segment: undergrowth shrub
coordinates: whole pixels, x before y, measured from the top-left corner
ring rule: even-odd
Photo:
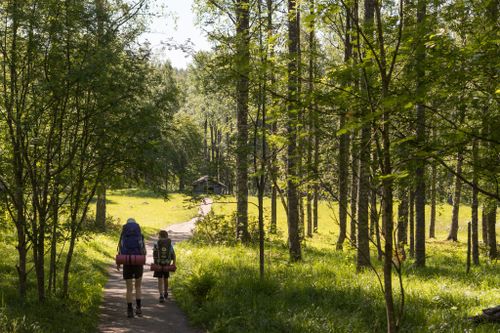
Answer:
[[[12,318],[7,315],[7,309],[3,304],[0,308],[0,332],[19,333],[38,333],[43,331],[40,326],[36,321],[32,321],[28,320],[26,316],[21,317],[17,318]]]
[[[216,284],[216,279],[214,275],[210,272],[198,272],[192,274],[189,278],[187,282],[187,288],[196,304],[200,306],[206,301],[210,293]]]
[[[84,234],[101,233],[107,233],[120,232],[123,224],[120,220],[112,216],[108,215],[105,222],[106,230],[103,230],[101,225],[98,225],[96,221],[95,215],[90,215],[86,220],[83,226],[82,230]]]
[[[236,222],[237,216],[236,212],[230,215],[220,215],[216,214],[211,210],[207,215],[200,219],[196,224],[196,228],[192,240],[195,243],[201,244],[224,245],[234,245],[238,242],[235,231],[236,229]],[[248,220],[248,230],[250,234],[251,242],[257,242],[259,237],[258,230],[258,221],[250,216]]]

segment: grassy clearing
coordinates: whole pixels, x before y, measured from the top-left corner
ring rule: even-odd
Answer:
[[[129,217],[135,218],[140,225],[149,234],[169,225],[187,221],[197,214],[198,210],[198,203],[191,202],[188,197],[182,194],[173,193],[168,195],[168,200],[153,195],[149,192],[141,190],[117,190],[110,193],[107,197],[107,208],[108,214],[114,218],[118,224],[124,224]]]
[[[0,233],[0,277],[0,332],[95,332],[98,320],[99,306],[102,299],[102,291],[107,279],[107,269],[112,262],[116,251],[116,246],[119,235],[120,225],[129,217],[135,217],[142,226],[146,234],[152,234],[162,227],[191,219],[197,212],[197,208],[193,205],[188,206],[188,197],[178,194],[172,194],[167,201],[149,192],[134,190],[112,191],[108,197],[108,215],[116,226],[112,228],[105,234],[99,234],[91,233],[79,241],[74,257],[70,282],[71,295],[69,299],[63,301],[56,295],[49,297],[45,304],[39,305],[37,300],[34,271],[29,276],[29,290],[27,299],[23,302],[18,298],[17,283],[17,274],[15,269],[17,254],[15,248],[15,233],[11,227]],[[62,255],[61,262],[65,259]],[[30,262],[28,267],[33,266]]]
[[[178,300],[194,322],[205,327],[210,332],[381,332],[385,330],[384,301],[375,274],[371,271],[356,273],[355,264],[355,250],[347,247],[343,252],[335,251],[333,245],[337,239],[338,228],[335,222],[335,212],[323,201],[320,208],[319,234],[305,241],[304,262],[299,264],[289,264],[286,242],[286,222],[283,210],[278,212],[279,236],[270,238],[266,243],[266,278],[263,282],[258,279],[258,255],[256,247],[228,246],[209,246],[191,243],[177,245],[179,271],[173,276],[173,287]],[[498,332],[500,327],[492,325],[471,326],[464,318],[480,312],[482,308],[500,304],[500,269],[497,263],[492,263],[481,256],[481,267],[474,267],[469,275],[465,274],[465,244],[444,241],[451,216],[451,207],[444,205],[439,208],[437,227],[437,239],[428,242],[428,268],[415,270],[409,260],[403,265],[406,302],[402,332]],[[215,213],[230,215],[236,206],[232,204],[214,204]],[[461,211],[461,222],[466,221],[470,210],[464,206]],[[233,198],[219,198],[220,202],[233,202]],[[256,214],[255,206],[249,205],[250,214]],[[459,236],[460,241],[466,239],[463,230]],[[381,265],[374,259],[375,264],[380,273]]]

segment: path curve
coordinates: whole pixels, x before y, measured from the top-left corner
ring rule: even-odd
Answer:
[[[157,279],[153,277],[153,272],[149,271],[148,266],[144,266],[144,272],[142,286],[142,301],[143,317],[130,319],[126,317],[125,284],[122,278],[122,271],[118,272],[113,264],[109,271],[109,279],[105,287],[105,292],[103,301],[100,307],[101,312],[99,322],[98,331],[102,333],[150,333],[161,332],[184,333],[202,333],[203,331],[190,326],[185,315],[177,305],[171,291],[167,300],[164,304],[159,304],[158,300]],[[193,230],[196,222],[200,217],[207,214],[211,210],[212,200],[207,198],[203,200],[199,210],[199,215],[187,222],[173,225],[166,228],[174,244],[189,239],[192,235]],[[158,239],[155,237],[148,240],[147,244],[147,257],[146,262],[149,263],[153,261],[152,254],[152,246]]]

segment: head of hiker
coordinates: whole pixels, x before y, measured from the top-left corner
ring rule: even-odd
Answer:
[[[159,238],[162,239],[167,239],[168,237],[168,232],[165,230],[160,230],[159,233]]]

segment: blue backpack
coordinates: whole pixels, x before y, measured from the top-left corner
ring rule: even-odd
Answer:
[[[144,255],[144,240],[141,231],[140,227],[137,223],[133,222],[129,222],[124,225],[122,229],[121,238],[119,246],[119,250],[120,254],[135,255]]]

